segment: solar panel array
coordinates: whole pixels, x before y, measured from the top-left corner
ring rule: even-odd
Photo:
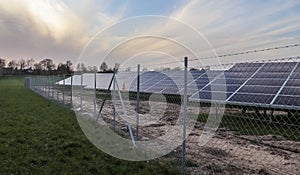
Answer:
[[[275,62],[271,63],[242,63],[236,64],[228,70],[224,71],[211,71],[197,70],[189,71],[187,89],[190,101],[204,102],[221,101],[232,104],[269,107],[296,108],[300,108],[300,66],[299,62]],[[147,93],[180,94],[182,95],[184,86],[183,71],[165,71],[163,72],[149,71],[147,72],[142,72],[140,76],[140,91]],[[120,86],[125,87],[127,91],[137,92],[136,72],[118,72],[116,76],[118,82]],[[107,89],[113,74],[96,73],[96,85],[97,89]],[[93,89],[95,85],[95,74],[88,74],[83,74],[83,86],[88,89]],[[73,86],[81,86],[81,75],[73,75]],[[71,85],[71,76],[65,80],[65,85]],[[63,80],[58,83],[63,85]]]
[[[226,102],[234,104],[262,106],[271,106],[294,107],[300,107],[300,66],[298,62],[283,62],[279,63],[245,63],[236,65],[227,71],[224,71],[224,79],[215,78],[210,84],[218,88],[220,81],[226,82],[226,91],[215,91],[209,88],[205,88],[194,94],[190,98],[190,100],[201,101],[204,99],[211,100],[211,96],[205,95],[208,93],[226,93]]]

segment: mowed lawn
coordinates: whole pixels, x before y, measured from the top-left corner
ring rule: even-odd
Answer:
[[[47,100],[24,87],[24,77],[6,77],[0,78],[0,174],[23,174],[52,174],[101,174],[106,175],[138,174],[142,175],[159,174],[180,174],[178,166],[172,166],[172,162],[167,163],[162,161],[136,162],[124,161],[110,156],[97,149],[84,135],[77,122],[76,117],[73,112],[52,102]]]

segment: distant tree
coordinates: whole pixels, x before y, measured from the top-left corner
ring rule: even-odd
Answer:
[[[113,69],[113,71],[117,72],[120,67],[120,64],[119,63],[115,63],[115,65]]]
[[[107,66],[106,62],[103,62],[100,66],[100,71],[105,72],[108,70],[108,64]]]
[[[24,69],[26,65],[26,61],[24,59],[20,59],[18,62],[19,66],[20,66],[20,70],[24,70]]]
[[[11,60],[8,64],[8,67],[11,68],[16,69],[17,67],[18,66],[16,61],[15,60]]]
[[[40,64],[42,63],[35,63],[33,67],[34,67],[35,70],[39,70],[39,71],[43,69],[42,65]]]
[[[130,72],[131,71],[131,67],[127,67],[125,70],[126,72]]]
[[[57,68],[57,72],[61,74],[68,73],[69,71],[69,70],[66,64],[60,63],[59,63]]]
[[[0,59],[0,68],[4,68],[6,65],[6,60],[1,58]]]
[[[73,65],[71,61],[69,60],[67,61],[66,62],[66,66],[69,71],[72,71],[72,65]]]
[[[86,72],[87,70],[86,66],[82,63],[78,63],[76,69],[77,71]]]
[[[178,71],[182,70],[180,67],[176,67],[172,69],[174,71]]]
[[[87,69],[88,72],[93,72],[93,67],[92,66],[88,66]]]
[[[35,61],[33,58],[29,58],[31,59],[26,60],[26,67],[29,68],[33,68]]]
[[[199,69],[195,68],[190,68],[190,71],[201,71]]]
[[[40,63],[42,66],[42,70],[51,71],[55,68],[55,65],[52,59],[42,59],[44,60],[40,61]]]
[[[144,72],[148,71],[149,70],[145,67],[141,70]]]
[[[97,66],[93,66],[93,70],[92,68],[93,72],[97,72],[98,70]]]
[[[170,71],[172,69],[170,68],[162,68],[163,71]]]

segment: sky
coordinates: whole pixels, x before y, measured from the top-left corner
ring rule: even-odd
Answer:
[[[118,1],[94,0],[0,0],[0,57],[8,60],[33,58],[38,61],[44,58],[51,58],[57,63],[71,60],[75,63],[84,63],[97,66],[104,60],[111,65],[117,62],[126,68],[137,63],[148,65],[181,60],[185,55],[192,59],[235,52],[300,43],[300,0],[294,0],[207,0],[153,0],[149,1],[127,0]],[[209,65],[216,63],[229,63],[296,56],[300,56],[299,47],[280,51],[259,53],[255,55],[250,55],[220,59],[203,60],[194,64]]]

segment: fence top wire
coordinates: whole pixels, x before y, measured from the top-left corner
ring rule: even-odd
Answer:
[[[217,58],[222,58],[236,56],[249,54],[263,52],[271,51],[276,50],[291,48],[298,47],[300,46],[300,43],[295,44],[287,45],[282,46],[272,47],[260,49],[251,50],[238,52],[233,53],[229,53],[220,55],[210,56],[197,58],[191,59],[189,59],[189,62],[197,61],[201,60]],[[141,65],[141,67],[152,67],[164,65],[168,65],[181,63],[185,62],[183,60],[179,60],[179,61],[168,62],[162,63],[149,64]],[[129,67],[132,68],[137,68],[135,67]],[[285,59],[289,59],[287,58],[282,58]],[[281,58],[280,60],[282,60]]]

